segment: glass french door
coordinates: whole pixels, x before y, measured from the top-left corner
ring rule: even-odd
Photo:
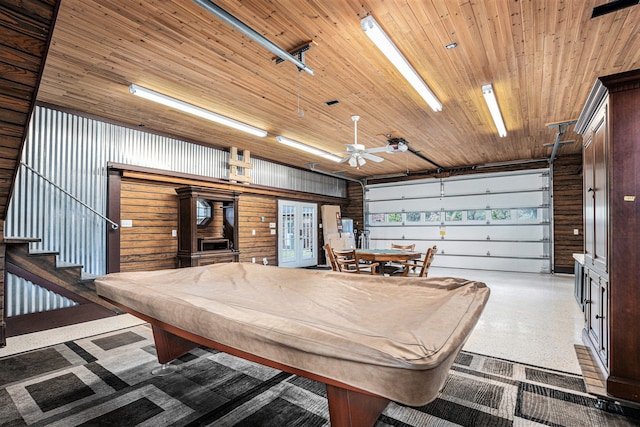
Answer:
[[[316,203],[308,203],[283,200],[279,200],[278,205],[278,217],[279,221],[278,226],[278,265],[282,267],[287,267],[291,268],[312,266],[317,264],[317,207]]]

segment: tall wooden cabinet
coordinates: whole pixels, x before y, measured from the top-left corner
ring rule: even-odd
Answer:
[[[640,402],[640,69],[614,75],[598,78],[583,109],[575,128],[583,137],[584,173],[585,285],[585,327],[583,333],[584,341],[596,358],[606,379],[606,387],[608,395]]]
[[[175,189],[179,199],[178,210],[179,221],[178,228],[178,267],[192,267],[224,262],[238,262],[239,253],[237,249],[238,239],[237,225],[238,221],[238,192],[195,186],[188,186]]]

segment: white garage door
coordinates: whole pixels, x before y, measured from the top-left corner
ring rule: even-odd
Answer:
[[[424,251],[435,244],[438,249],[432,266],[528,272],[551,272],[551,246],[550,189],[549,168],[526,171],[470,175],[439,179],[431,179],[389,184],[371,185],[366,187],[365,207],[369,234],[368,246],[372,248],[389,248],[392,243],[405,244],[416,243],[416,250]]]

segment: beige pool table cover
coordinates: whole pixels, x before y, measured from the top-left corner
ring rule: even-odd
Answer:
[[[98,294],[132,309],[179,328],[231,347],[347,384],[360,389],[412,406],[423,405],[435,398],[453,361],[479,318],[489,296],[489,288],[483,283],[457,278],[415,278],[357,275],[316,270],[290,269],[247,263],[225,263],[208,266],[146,272],[115,273],[100,277],[95,281]]]

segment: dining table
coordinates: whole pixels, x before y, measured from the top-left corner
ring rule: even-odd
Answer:
[[[393,262],[398,262],[412,260],[421,258],[422,253],[417,251],[412,251],[400,249],[356,249],[356,253],[359,260],[384,263]]]
[[[402,263],[411,260],[421,259],[422,253],[418,251],[413,251],[402,249],[390,249],[356,249],[356,255],[359,261],[372,262],[376,262],[380,264],[376,270],[378,273],[385,272],[385,266],[390,263]]]

